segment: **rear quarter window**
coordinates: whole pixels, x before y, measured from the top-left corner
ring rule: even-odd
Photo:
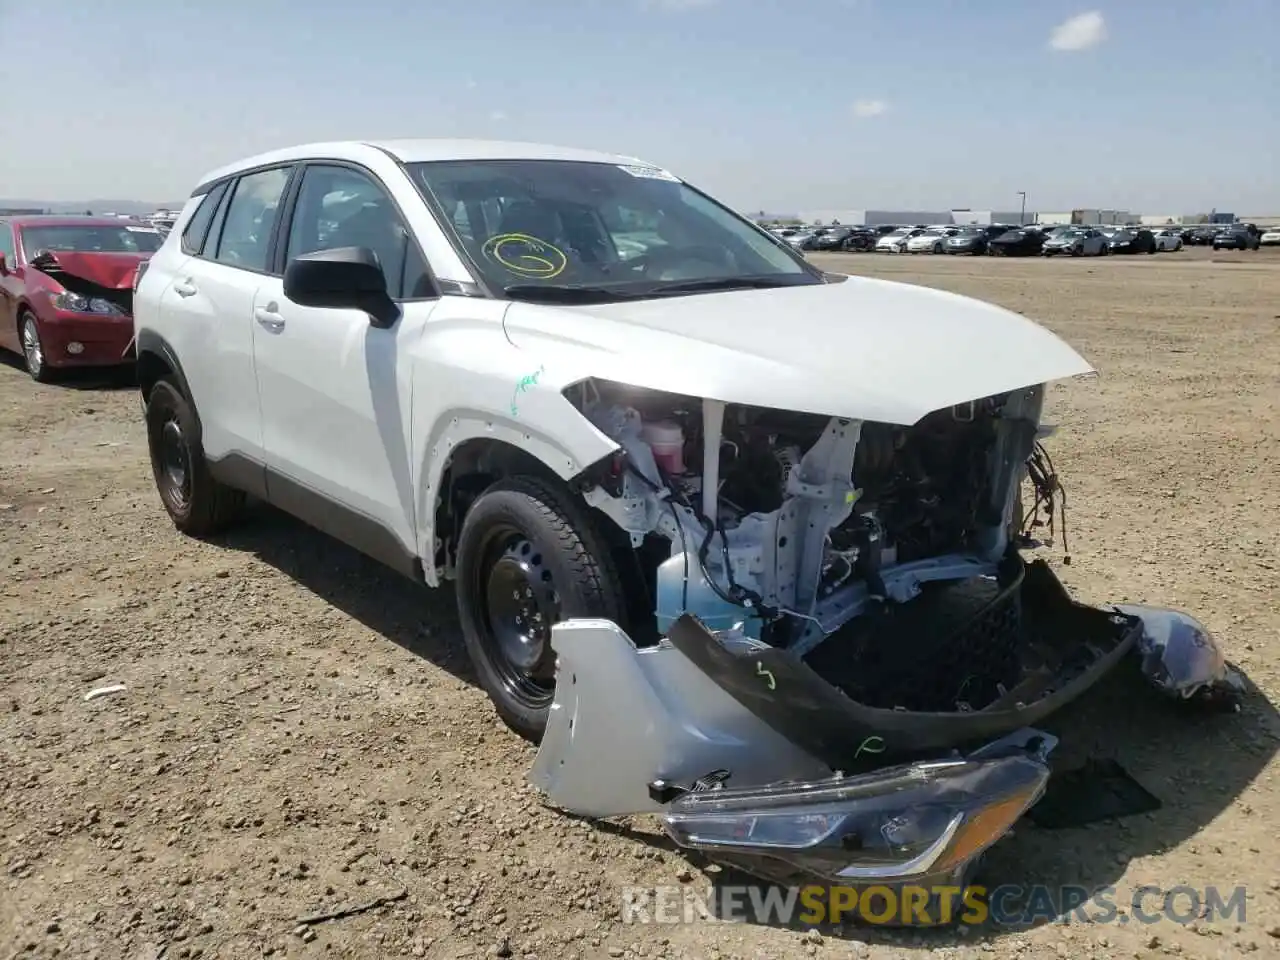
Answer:
[[[217,185],[205,195],[183,231],[181,238],[181,250],[188,255],[198,256],[202,253],[211,224],[218,206],[227,189],[227,181]]]

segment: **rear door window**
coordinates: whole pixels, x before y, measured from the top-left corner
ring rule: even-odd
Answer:
[[[290,175],[292,167],[281,167],[256,172],[241,177],[236,184],[229,204],[212,259],[230,266],[262,273],[267,273],[271,240],[281,199]]]

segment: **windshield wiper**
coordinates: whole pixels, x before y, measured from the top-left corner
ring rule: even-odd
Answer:
[[[512,299],[556,303],[575,304],[604,303],[630,299],[635,299],[633,294],[606,287],[565,285],[533,284],[514,284],[502,288],[503,294]]]
[[[745,277],[724,277],[666,283],[652,288],[648,291],[648,295],[657,295],[728,290],[755,289],[767,289],[798,285],[776,278],[743,276]]]

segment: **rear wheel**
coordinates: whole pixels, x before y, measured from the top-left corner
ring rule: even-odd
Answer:
[[[244,504],[245,493],[225,486],[211,476],[200,441],[198,421],[191,403],[171,380],[162,379],[153,386],[147,401],[146,420],[150,456],[155,482],[163,504],[173,523],[181,532],[198,537],[207,536],[221,531],[234,522]]]
[[[551,645],[551,627],[561,620],[580,617],[600,618],[621,622],[624,606],[623,592],[606,544],[594,527],[590,517],[566,492],[541,479],[519,477],[500,481],[482,493],[468,511],[459,538],[457,556],[457,602],[465,643],[479,680],[503,720],[519,735],[538,743],[545,729],[555,690],[556,655]]]
[[[21,341],[25,366],[30,376],[37,382],[48,383],[53,379],[54,373],[47,363],[36,317],[29,310],[23,312],[20,321]]]

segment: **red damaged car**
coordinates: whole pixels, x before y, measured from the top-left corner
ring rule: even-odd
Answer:
[[[119,365],[133,363],[132,290],[139,265],[158,249],[164,239],[158,230],[144,223],[112,218],[37,216],[18,216],[0,220],[0,347],[22,354],[31,377],[43,383],[52,379],[60,368]]]

